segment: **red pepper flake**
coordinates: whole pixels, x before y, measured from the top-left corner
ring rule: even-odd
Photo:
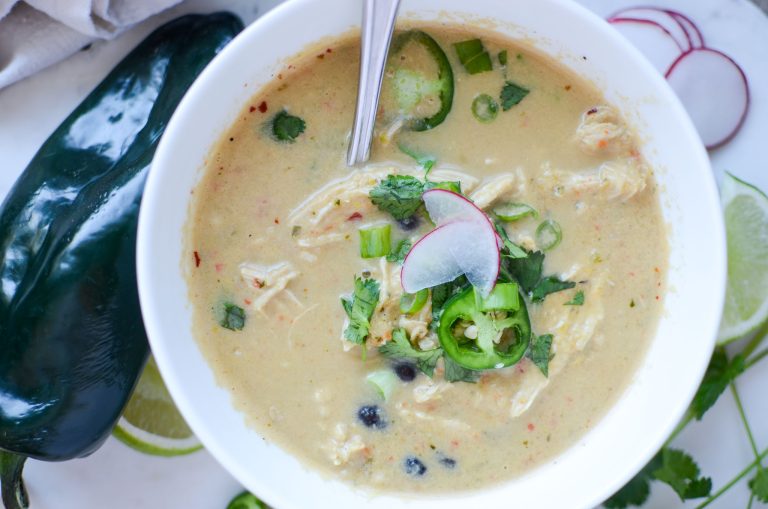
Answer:
[[[251,107],[250,105],[249,112],[252,113],[256,111],[256,107],[252,105]]]
[[[245,297],[244,302],[247,305],[251,305],[252,303],[252,301],[250,299],[246,298]]]
[[[458,447],[460,444],[459,440],[453,439],[455,440],[451,440],[451,442],[450,442],[453,447]]]
[[[277,224],[281,223],[279,222],[279,218],[276,217],[274,220],[275,225],[276,224]]]
[[[530,431],[534,431],[535,427],[533,423],[529,423],[527,426],[527,429]]]
[[[268,109],[267,103],[266,101],[262,101],[259,105],[258,108],[261,113],[266,113]]]
[[[257,278],[253,278],[253,286],[256,288],[260,288],[264,287],[264,282],[260,280]]]
[[[282,73],[279,73],[278,75],[278,79],[281,80],[283,79],[283,77]]]
[[[363,215],[359,212],[354,212],[354,213],[350,215],[347,219],[347,221],[350,221],[359,220],[363,218]]]
[[[326,53],[332,53],[332,49],[331,48],[327,48],[326,51]]]
[[[598,109],[596,108],[591,108],[587,113],[587,115],[592,115],[598,112]]]
[[[220,272],[223,270],[224,264],[222,263],[217,263],[216,262],[215,267],[216,272]]]
[[[565,85],[564,89],[567,91],[570,91],[572,87],[571,85]]]
[[[660,267],[655,267],[654,270],[656,273],[660,273],[661,272],[659,268]]]
[[[660,300],[660,296],[658,295],[657,294],[655,298],[657,301]]]
[[[192,253],[194,254],[195,266],[195,267],[199,267],[201,262],[201,259],[197,250]]]

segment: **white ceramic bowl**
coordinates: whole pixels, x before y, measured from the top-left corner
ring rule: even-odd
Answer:
[[[182,235],[192,190],[201,176],[205,158],[219,136],[234,120],[244,104],[280,67],[282,61],[315,40],[343,32],[360,23],[361,0],[292,0],[274,9],[245,30],[209,66],[190,89],[169,124],[158,149],[146,188],[140,219],[138,242],[138,276],[143,315],[154,355],[173,398],[190,425],[209,451],[245,486],[279,509],[303,509],[309,507],[357,508],[363,505],[373,508],[412,507],[446,509],[471,507],[584,508],[599,504],[648,461],[674,427],[692,397],[710,356],[722,309],[725,280],[725,242],[718,198],[707,155],[687,115],[660,75],[606,23],[579,6],[565,0],[402,0],[401,17],[431,20],[447,17],[465,23],[492,18],[494,29],[515,39],[523,38],[583,76],[591,78],[636,127],[643,142],[643,153],[655,168],[671,247],[669,290],[657,334],[631,385],[607,415],[587,434],[560,456],[519,478],[489,488],[442,497],[406,498],[366,493],[311,471],[278,447],[261,439],[232,406],[228,390],[218,386],[191,333],[191,313],[182,267]]]

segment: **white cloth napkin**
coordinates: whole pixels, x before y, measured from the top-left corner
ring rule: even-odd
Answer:
[[[97,39],[111,39],[127,28],[181,1],[174,0],[0,0],[0,89],[67,57]]]

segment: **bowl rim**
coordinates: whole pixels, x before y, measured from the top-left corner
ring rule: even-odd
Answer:
[[[152,238],[157,226],[155,220],[163,209],[165,185],[162,178],[173,167],[174,151],[184,131],[184,118],[205,96],[208,87],[227,66],[233,65],[231,56],[243,51],[260,38],[259,34],[272,25],[279,24],[307,8],[325,0],[290,0],[269,11],[239,34],[201,74],[187,93],[174,114],[158,147],[146,185],[139,221],[137,244],[137,275],[144,322],[157,363],[172,396],[192,429],[217,460],[244,485],[281,509],[295,507],[280,490],[258,479],[234,457],[215,435],[212,425],[199,411],[200,406],[187,391],[176,369],[173,353],[166,340],[167,332],[161,325],[158,297],[157,266],[155,260],[157,240]],[[691,122],[679,101],[663,79],[633,46],[589,10],[569,0],[539,0],[550,7],[562,9],[581,23],[589,26],[611,40],[638,68],[640,73],[654,85],[653,92],[661,97],[677,120],[683,137],[687,139],[691,157],[697,161],[696,169],[703,175],[701,202],[706,203],[708,233],[713,249],[709,255],[712,262],[708,286],[714,299],[710,309],[722,309],[725,296],[725,230],[720,212],[718,192],[706,152]],[[687,404],[676,406],[676,412],[667,416],[664,423],[631,462],[627,461],[618,475],[600,491],[572,502],[586,506],[595,506],[620,487],[652,457],[686,410]],[[689,368],[690,384],[686,388],[687,401],[691,400],[707,366],[711,347],[706,356],[700,355]],[[471,492],[458,492],[450,496],[462,504],[482,493],[502,491],[521,479],[528,478],[526,473],[520,478]],[[376,496],[377,500],[426,507],[425,501],[438,501],[443,508],[447,499],[440,496],[411,499],[404,499],[388,494],[383,496]],[[707,318],[711,331],[707,345],[714,347],[719,315]],[[342,486],[344,490],[360,495],[356,500],[362,501],[371,494],[356,491],[347,484],[336,481],[322,481],[327,484]],[[560,453],[555,460],[563,457],[565,453]],[[630,389],[625,387],[623,398]],[[339,2],[352,0],[333,0]]]

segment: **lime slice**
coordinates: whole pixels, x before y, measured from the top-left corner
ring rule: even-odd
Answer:
[[[755,330],[768,319],[768,196],[753,186],[729,174],[725,175],[721,192],[727,236],[728,269],[726,299],[723,318],[717,341],[722,344],[733,341]]]
[[[114,436],[129,446],[144,453],[162,456],[173,456],[187,454],[203,448],[175,406],[161,377],[153,357],[150,357],[135,390],[113,432]]]

